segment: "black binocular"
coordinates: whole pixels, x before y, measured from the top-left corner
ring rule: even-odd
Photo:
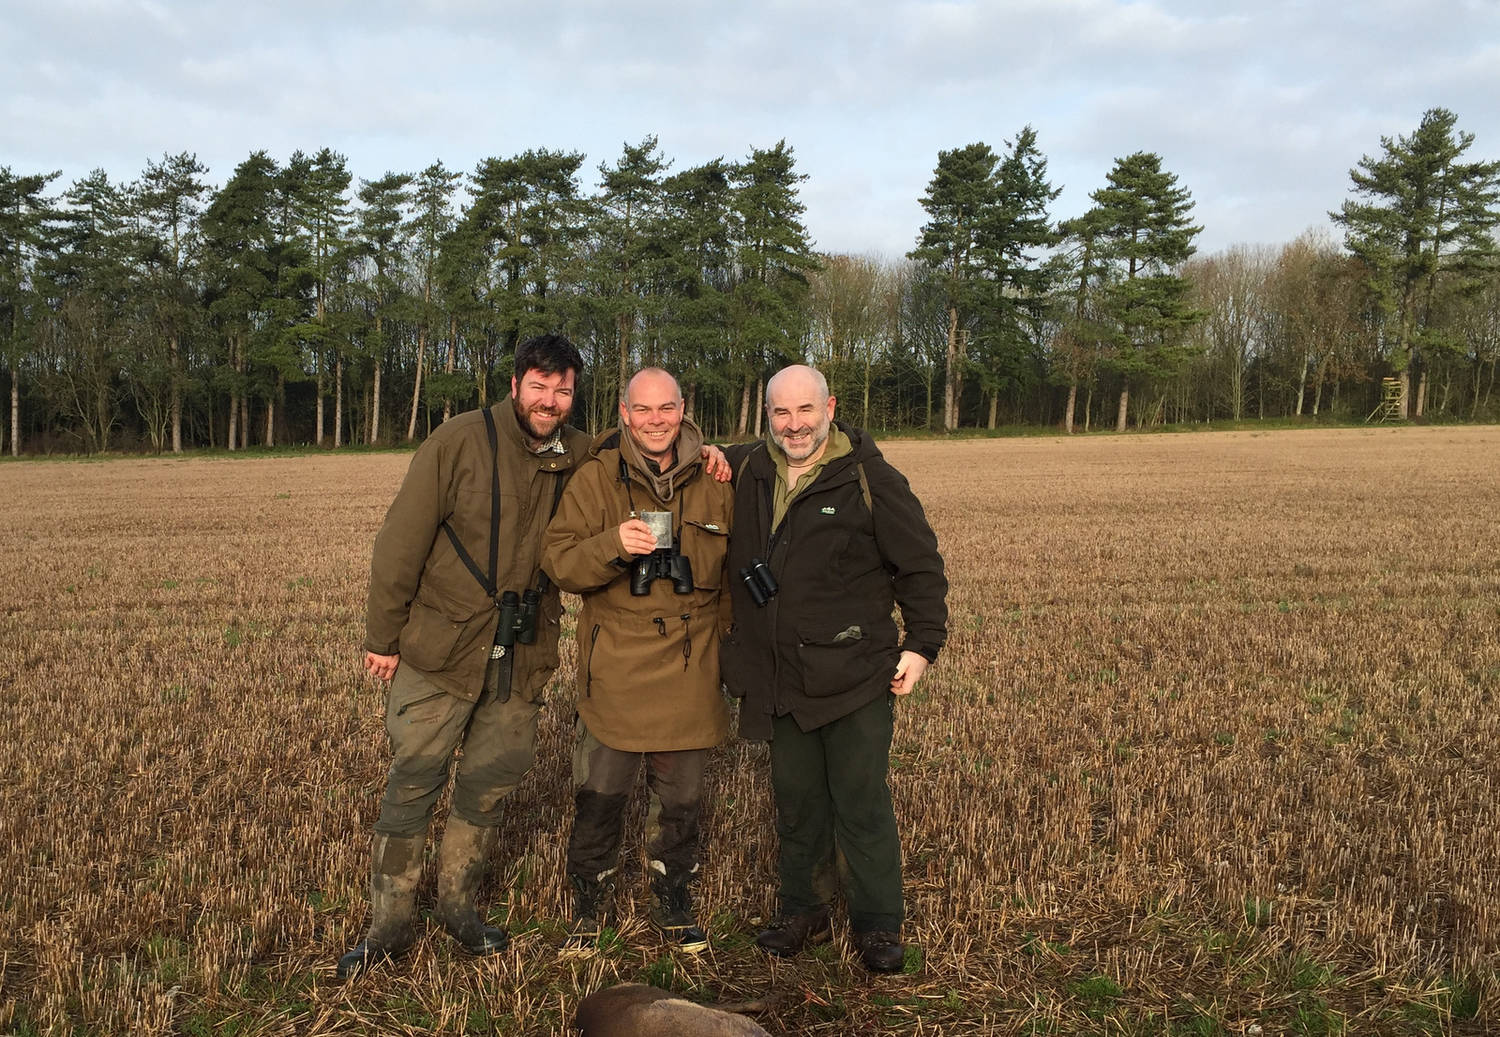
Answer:
[[[777,583],[765,562],[758,558],[752,560],[749,566],[740,570],[739,575],[753,603],[758,607],[764,607],[769,600],[776,595],[779,589]]]
[[[694,589],[693,575],[689,558],[681,554],[674,548],[659,548],[633,562],[630,574],[630,593],[635,596],[649,596],[652,583],[657,579],[670,579],[675,593],[683,595],[691,593]]]
[[[538,589],[528,588],[519,595],[513,591],[503,591],[500,600],[500,615],[494,644],[508,647],[517,643],[530,644],[535,643],[537,618],[542,595]]]

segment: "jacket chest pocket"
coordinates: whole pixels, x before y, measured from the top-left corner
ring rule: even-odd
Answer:
[[[690,560],[695,589],[716,590],[720,588],[725,557],[728,549],[728,522],[701,521],[684,518],[682,525],[680,552]]]

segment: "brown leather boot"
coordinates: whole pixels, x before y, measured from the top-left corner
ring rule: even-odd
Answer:
[[[417,885],[421,876],[426,832],[409,838],[376,833],[372,842],[371,893],[372,920],[364,939],[339,959],[335,972],[339,979],[347,979],[378,962],[399,958],[409,950],[416,938],[413,922]]]
[[[904,948],[900,941],[899,934],[890,931],[875,930],[855,933],[853,941],[865,968],[871,972],[884,973],[894,973],[902,970],[904,962]]]
[[[444,927],[468,953],[482,956],[501,952],[508,946],[509,936],[505,930],[486,925],[475,907],[476,893],[486,874],[498,840],[498,829],[491,827],[477,827],[450,813],[440,846],[438,858],[438,894],[436,913]]]
[[[765,930],[757,936],[756,943],[761,949],[778,956],[791,956],[800,952],[805,945],[818,945],[830,939],[832,935],[828,905],[820,905],[804,913],[780,916]]]

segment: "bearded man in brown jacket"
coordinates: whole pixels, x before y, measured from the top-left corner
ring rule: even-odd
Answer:
[[[337,962],[340,978],[406,952],[415,940],[413,917],[424,847],[435,803],[447,783],[455,749],[462,749],[438,861],[437,917],[466,950],[474,954],[498,953],[509,943],[506,931],[484,924],[474,898],[495,849],[502,804],[534,762],[537,715],[546,683],[558,664],[560,599],[539,568],[542,534],[589,439],[567,425],[582,357],[566,338],[547,334],[522,343],[516,354],[510,396],[484,410],[468,412],[441,424],[421,446],[375,540],[368,597],[365,666],[378,679],[391,681],[384,715],[393,757],[373,841],[371,882],[372,922],[363,940]],[[512,611],[528,618],[513,623]]]
[[[708,947],[708,936],[695,924],[689,887],[699,868],[700,805],[707,752],[727,736],[727,708],[720,691],[719,640],[728,622],[724,567],[732,510],[732,487],[710,477],[700,459],[701,431],[683,415],[682,394],[673,376],[650,367],[632,377],[620,407],[620,428],[600,436],[569,486],[545,537],[543,567],[561,588],[583,596],[578,624],[577,735],[574,753],[575,811],[566,868],[576,896],[569,950],[586,951],[594,946],[613,897],[624,809],[644,759],[650,800],[646,839],[654,925],[679,949],[695,953]],[[649,512],[671,531],[660,539],[643,518]]]

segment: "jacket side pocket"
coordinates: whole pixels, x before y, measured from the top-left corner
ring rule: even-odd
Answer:
[[[846,623],[835,626],[819,626],[799,629],[797,653],[800,664],[804,695],[811,697],[828,697],[848,692],[876,678],[884,668],[894,675],[893,654],[870,640],[870,630],[858,623]]]
[[[408,663],[418,670],[437,673],[444,668],[466,624],[449,619],[442,613],[419,600],[413,600],[407,620],[399,635],[399,651],[402,663]]]

